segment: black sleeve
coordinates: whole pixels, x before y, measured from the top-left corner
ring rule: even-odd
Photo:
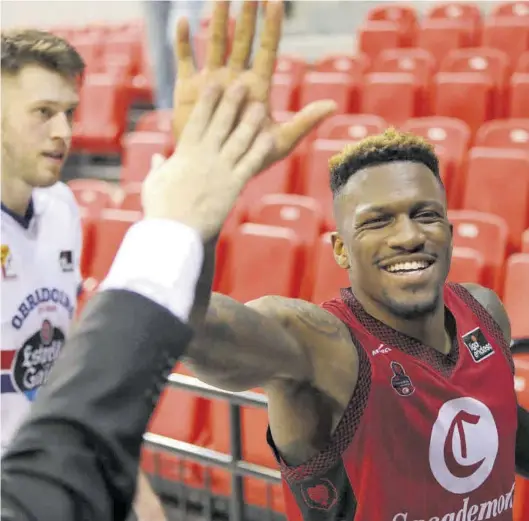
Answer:
[[[518,406],[518,425],[516,439],[515,460],[517,472],[529,480],[529,412],[519,405]]]
[[[130,511],[136,483],[142,437],[167,376],[191,339],[191,329],[173,316],[169,311],[148,299],[132,292],[113,290],[100,293],[89,302],[81,319],[52,370],[47,384],[42,388],[27,420],[23,425],[2,460],[1,494],[2,498],[2,519],[50,521],[89,521],[124,520]]]

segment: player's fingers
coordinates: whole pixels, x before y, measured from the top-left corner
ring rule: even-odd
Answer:
[[[238,117],[242,109],[242,104],[246,97],[248,90],[247,86],[240,82],[236,82],[228,87],[216,111],[206,132],[205,141],[210,145],[219,148],[229,135],[234,127],[236,118]]]
[[[258,4],[254,1],[246,0],[243,4],[236,26],[235,33],[231,53],[228,64],[231,69],[236,72],[246,69],[248,63],[252,48],[253,41],[255,33],[256,19]]]
[[[215,1],[211,18],[209,23],[208,38],[206,54],[206,68],[211,69],[221,68],[224,64],[227,46],[227,32],[228,26],[230,5],[229,1],[222,0],[220,1]]]
[[[282,1],[267,2],[264,26],[261,35],[259,48],[256,54],[252,69],[260,78],[270,84],[274,70],[281,34],[283,15],[283,5]]]
[[[267,113],[264,104],[259,103],[255,103],[248,107],[241,120],[233,131],[229,136],[223,146],[221,152],[221,158],[229,164],[235,165],[239,160],[248,150],[252,144],[256,136],[261,129]]]
[[[196,144],[202,137],[208,127],[222,93],[222,89],[220,85],[214,84],[210,84],[203,90],[199,99],[193,109],[181,135],[178,145],[183,147],[189,144]]]
[[[183,18],[178,21],[176,32],[175,47],[175,63],[177,64],[178,78],[186,78],[191,76],[196,72],[193,58],[192,47],[190,40],[190,30],[188,20]]]
[[[268,158],[273,154],[274,146],[274,138],[270,133],[265,131],[259,134],[245,155],[244,154],[233,171],[234,178],[240,181],[243,185],[265,168],[268,163]]]
[[[290,120],[278,126],[275,132],[277,150],[279,157],[283,157],[291,151],[299,141],[311,131],[322,121],[334,113],[337,107],[335,102],[331,100],[322,100],[311,103],[305,107]]]

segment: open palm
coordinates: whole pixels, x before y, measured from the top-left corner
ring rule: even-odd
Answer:
[[[190,40],[189,27],[186,20],[181,20],[178,25],[175,51],[177,64],[178,75],[174,93],[173,128],[177,141],[205,85],[214,82],[220,83],[224,87],[236,81],[243,83],[248,87],[248,104],[253,101],[264,102],[268,105],[268,115],[263,126],[274,135],[275,146],[267,163],[271,164],[289,154],[302,137],[309,133],[318,123],[333,113],[336,107],[334,102],[330,100],[317,101],[305,107],[289,121],[279,124],[272,119],[269,104],[269,95],[281,33],[283,14],[283,2],[267,2],[264,26],[259,47],[252,65],[249,62],[255,32],[258,2],[245,1],[236,24],[235,34],[231,53],[226,63],[230,4],[226,1],[216,1],[210,22],[205,65],[199,72],[195,68]]]

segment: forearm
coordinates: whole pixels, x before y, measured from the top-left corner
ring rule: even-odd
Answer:
[[[184,362],[188,364],[200,379],[211,385],[232,391],[239,391],[264,386],[270,381],[277,378],[287,378],[302,381],[311,379],[311,363],[305,350],[295,338],[278,320],[259,312],[274,309],[274,297],[266,297],[244,305],[224,295],[213,293],[207,313],[205,322],[197,332],[194,341],[189,348]]]

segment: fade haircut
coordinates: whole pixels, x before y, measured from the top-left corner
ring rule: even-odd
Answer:
[[[24,67],[28,65],[38,65],[67,77],[76,78],[82,76],[85,68],[85,64],[82,58],[75,48],[62,38],[47,32],[34,29],[14,29],[1,32],[1,73],[15,75]]]
[[[424,139],[413,134],[400,132],[393,128],[389,128],[384,133],[366,138],[354,144],[347,145],[342,152],[333,156],[329,161],[331,191],[335,198],[353,174],[362,169],[369,167],[396,161],[409,161],[423,164],[428,167],[441,184],[438,160],[433,146]]]

